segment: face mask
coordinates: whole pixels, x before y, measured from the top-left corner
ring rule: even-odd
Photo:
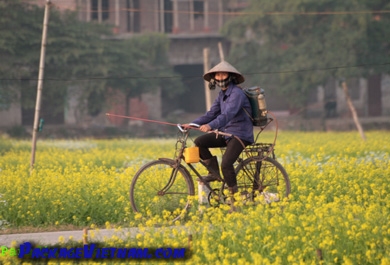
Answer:
[[[222,88],[226,88],[229,84],[231,81],[231,76],[229,75],[230,76],[223,80],[215,80],[215,84]]]

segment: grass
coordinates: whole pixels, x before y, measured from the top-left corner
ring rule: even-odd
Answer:
[[[7,220],[11,225],[0,233],[62,230],[105,227],[139,227],[140,233],[134,238],[123,239],[110,238],[105,241],[105,246],[118,246],[159,247],[164,246],[187,247],[189,235],[192,239],[192,256],[185,264],[211,263],[216,264],[252,264],[258,262],[271,264],[390,264],[390,184],[387,179],[390,174],[390,133],[383,131],[366,131],[367,141],[362,141],[356,132],[309,133],[284,131],[279,133],[276,149],[278,160],[288,172],[292,186],[292,193],[288,200],[273,204],[266,204],[250,207],[242,206],[237,213],[228,214],[229,207],[211,208],[205,206],[199,211],[191,211],[184,221],[176,223],[177,227],[185,227],[185,230],[173,227],[159,230],[152,219],[144,223],[131,209],[128,198],[128,189],[132,177],[141,165],[158,157],[173,157],[175,139],[134,139],[59,141],[38,141],[35,170],[31,174],[29,169],[30,143],[26,141],[0,139],[1,156],[0,163],[0,195],[0,220]],[[269,142],[273,139],[272,132],[265,132],[260,141]]]

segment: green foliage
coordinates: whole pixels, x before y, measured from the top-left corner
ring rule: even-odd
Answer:
[[[4,220],[10,225],[0,227],[7,233],[36,230],[60,230],[68,227],[89,228],[89,242],[100,241],[107,247],[136,246],[140,248],[177,247],[188,247],[192,255],[186,261],[172,262],[168,264],[271,264],[390,264],[389,246],[390,230],[390,184],[388,180],[390,173],[390,133],[383,131],[372,131],[367,133],[367,142],[362,142],[356,132],[311,133],[282,131],[278,136],[276,147],[276,156],[288,173],[292,186],[292,192],[287,200],[263,205],[242,204],[241,198],[237,198],[237,212],[229,214],[229,205],[214,207],[194,204],[186,219],[157,228],[153,218],[144,218],[132,211],[128,197],[131,180],[141,166],[157,157],[172,157],[177,139],[134,139],[54,141],[50,140],[40,141],[35,168],[29,171],[30,141],[0,139],[0,150],[2,154],[0,162],[2,184],[0,188],[0,220]],[[60,236],[55,246],[74,246],[80,238],[76,232],[71,243],[63,244],[68,238]],[[20,264],[21,260],[15,257],[12,261],[0,255],[0,264]],[[113,235],[107,237],[99,228],[116,228]],[[104,264],[119,264],[118,260],[105,259]],[[273,139],[273,132],[263,132],[266,138]],[[72,260],[66,260],[66,264],[73,264]],[[127,265],[132,260],[123,260]],[[5,146],[6,151],[2,151],[1,146]],[[74,264],[81,264],[75,259]]]
[[[7,130],[7,135],[8,133],[10,137],[19,138],[28,138],[30,136],[24,127],[22,126],[15,125]]]
[[[125,40],[115,38],[111,32],[112,25],[80,22],[74,12],[61,12],[51,7],[48,28],[45,64],[43,101],[49,101],[58,108],[50,111],[63,111],[68,87],[76,87],[81,95],[81,100],[92,99],[89,107],[93,113],[102,108],[104,96],[108,88],[112,90],[122,90],[128,97],[139,95],[146,91],[151,91],[160,85],[173,92],[178,92],[180,84],[175,80],[168,82],[155,78],[156,75],[167,76],[173,75],[167,56],[169,41],[165,36],[157,34],[135,37]],[[0,4],[0,58],[0,100],[1,107],[5,109],[8,105],[1,102],[8,102],[15,99],[18,91],[22,93],[22,103],[24,108],[33,108],[35,104],[35,98],[40,57],[44,8],[39,7],[18,1],[5,1]],[[14,91],[13,95],[8,91]]]
[[[237,18],[226,25],[223,32],[233,43],[229,59],[254,82],[268,88],[275,89],[280,93],[288,96],[290,104],[298,106],[304,104],[310,91],[317,86],[325,83],[328,78],[357,77],[373,72],[380,73],[386,73],[390,72],[388,65],[389,46],[390,32],[385,30],[390,26],[390,17],[385,13],[380,13],[380,20],[373,19],[374,13],[360,11],[375,10],[389,10],[389,5],[387,1],[379,0],[375,1],[359,0],[342,1],[328,0],[311,1],[305,0],[290,1],[277,0],[273,1],[252,1],[248,11],[254,14]]]
[[[128,96],[136,96],[144,92],[150,91],[159,86],[166,89],[173,94],[180,92],[182,88],[178,82],[174,80],[164,80],[164,77],[172,76],[173,72],[169,64],[168,55],[169,40],[165,35],[157,33],[150,33],[126,40],[120,40],[112,39],[106,41],[107,47],[104,54],[109,58],[109,63],[113,66],[108,73],[110,77],[107,81],[107,85],[122,90]]]

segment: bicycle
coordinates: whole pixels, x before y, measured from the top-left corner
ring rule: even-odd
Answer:
[[[186,162],[184,155],[190,131],[195,128],[184,129],[179,123],[177,126],[179,130],[176,145],[176,150],[174,158],[159,158],[144,165],[139,169],[133,178],[130,187],[130,200],[132,209],[137,213],[141,213],[143,217],[152,217],[161,214],[164,219],[175,221],[184,215],[191,205],[191,197],[195,195],[195,190],[192,172],[197,177],[198,181],[203,182],[209,191],[208,197],[208,204],[215,207],[220,204],[229,203],[228,197],[225,193],[227,186],[222,178],[219,188],[212,187],[212,184],[202,180],[204,178],[194,166],[192,162]],[[261,128],[256,137],[255,143],[250,145],[246,146],[240,156],[236,161],[235,168],[237,179],[238,193],[245,201],[252,202],[256,200],[265,203],[270,203],[279,201],[288,196],[291,191],[290,181],[287,173],[283,166],[276,160],[274,149],[277,133],[275,133],[275,138],[273,143],[256,143],[260,133],[274,120],[272,118],[268,118],[267,124]],[[218,131],[210,131],[212,133],[234,137],[233,135]],[[203,160],[198,162],[204,166]]]

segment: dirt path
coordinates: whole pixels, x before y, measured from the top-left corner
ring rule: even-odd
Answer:
[[[60,239],[66,242],[70,239],[76,241],[83,240],[84,230],[73,230],[71,231],[42,232],[31,233],[13,234],[6,234],[0,235],[0,246],[11,247],[12,242],[15,242],[17,245],[24,242],[34,242],[34,243],[42,246],[55,244],[60,242]],[[85,233],[87,233],[87,238],[88,242],[93,241],[102,241],[106,238],[110,238],[114,235],[118,237],[123,239],[135,236],[138,232],[138,228],[126,228],[121,230],[113,229],[89,230]]]

